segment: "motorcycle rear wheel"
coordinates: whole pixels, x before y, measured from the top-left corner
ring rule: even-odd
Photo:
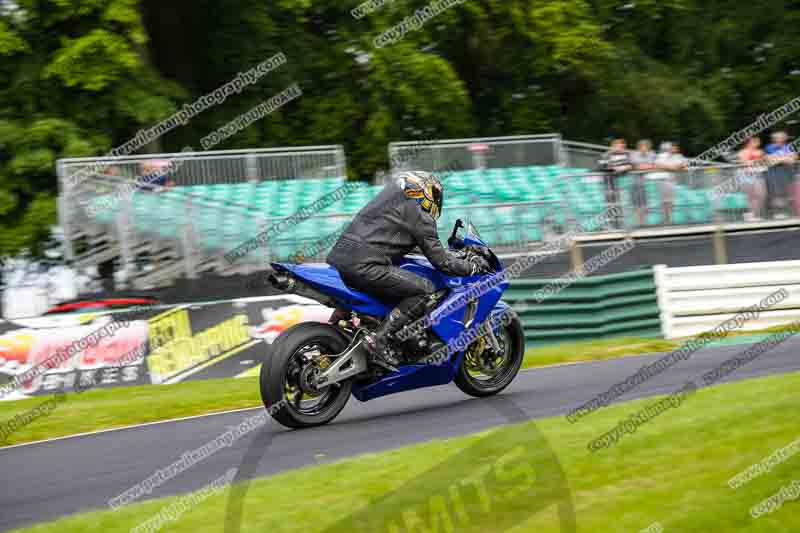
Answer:
[[[310,359],[317,359],[343,352],[349,344],[349,339],[332,325],[312,322],[305,322],[289,328],[273,342],[272,350],[262,365],[260,376],[260,387],[262,400],[269,414],[279,423],[290,428],[306,428],[326,424],[335,418],[345,406],[351,394],[352,379],[331,385],[314,391],[308,387],[309,378],[320,371]]]
[[[524,358],[525,346],[524,332],[518,316],[512,311],[507,311],[511,315],[511,320],[495,329],[494,331],[503,352],[502,356],[494,356],[489,354],[488,342],[482,338],[477,340],[467,348],[454,378],[455,384],[466,394],[476,397],[485,397],[497,394],[507,387],[514,379],[520,370]]]

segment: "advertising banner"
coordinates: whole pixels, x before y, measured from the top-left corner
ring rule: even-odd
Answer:
[[[173,310],[150,320],[150,350],[148,361],[151,377],[154,383],[170,383],[187,379],[204,379],[233,377],[261,363],[269,354],[269,346],[279,334],[297,323],[308,321],[327,322],[333,310],[308,299],[289,295],[234,300],[206,305],[190,306]]]
[[[114,319],[108,315],[83,325],[64,325],[64,319],[54,327],[25,327],[13,329],[7,328],[11,323],[4,324],[6,331],[0,335],[0,376],[5,375],[4,382],[37,366],[44,366],[48,369],[31,380],[24,382],[17,392],[22,395],[45,394],[73,390],[76,383],[101,388],[119,385],[133,385],[150,383],[145,358],[147,351],[147,322],[143,320],[131,321],[127,327],[119,328],[110,335],[99,339],[96,344],[77,349],[74,355],[55,367],[47,361],[60,350],[65,350],[72,346],[76,346],[84,339],[101,329]]]
[[[83,313],[37,317],[0,323],[0,385],[35,367],[45,366],[46,370],[3,399],[9,399],[74,390],[76,383],[100,388],[127,385],[174,383],[185,380],[233,377],[260,364],[269,354],[269,346],[283,331],[300,322],[312,321],[327,322],[333,310],[310,300],[292,295],[281,295],[196,304],[157,307],[136,313],[135,318],[125,313]],[[129,325],[117,329],[94,344],[75,351],[74,355],[55,366],[48,362],[58,351],[76,344],[111,322],[127,320]]]

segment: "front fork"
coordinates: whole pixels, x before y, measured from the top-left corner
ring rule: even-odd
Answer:
[[[489,326],[487,336],[491,347],[493,351],[493,353],[498,354],[500,353],[500,346],[493,329]]]

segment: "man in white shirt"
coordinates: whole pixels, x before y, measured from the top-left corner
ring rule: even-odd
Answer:
[[[634,180],[634,184],[631,192],[633,205],[636,209],[640,227],[646,224],[647,204],[645,181],[649,175],[644,172],[633,174]],[[644,139],[637,142],[637,150],[631,154],[631,161],[636,171],[646,171],[655,169],[656,154],[652,150],[652,145],[651,141]]]
[[[665,224],[672,224],[672,212],[674,200],[674,195],[675,183],[677,179],[676,172],[683,170],[687,167],[687,159],[681,154],[680,147],[677,143],[663,142],[660,147],[660,151],[655,161],[655,167],[663,171],[649,174],[649,178],[657,181],[659,192],[662,200],[664,219]]]

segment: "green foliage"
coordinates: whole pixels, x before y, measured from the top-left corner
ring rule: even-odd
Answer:
[[[687,0],[470,0],[443,11],[396,43],[377,50],[373,39],[429,4],[431,0],[395,0],[358,20],[349,13],[363,0],[174,0],[17,0],[18,9],[0,12],[0,232],[15,236],[1,241],[0,253],[11,253],[19,246],[36,246],[43,218],[55,214],[41,202],[56,195],[55,161],[61,157],[99,155],[128,141],[140,128],[149,127],[280,51],[289,62],[145,148],[149,151],[179,151],[185,145],[199,146],[199,139],[297,81],[304,95],[222,143],[218,148],[345,144],[351,176],[366,179],[387,166],[386,143],[400,140],[558,132],[571,139],[604,142],[611,136],[679,140],[687,153],[698,153],[800,94],[800,11],[796,1],[766,0],[760,3]],[[789,117],[784,125],[794,130],[797,117]]]
[[[137,0],[17,0],[18,9],[0,14],[0,121],[0,254],[14,254],[24,247],[36,251],[57,219],[56,202],[57,184],[55,169],[57,158],[98,155],[127,140],[141,127],[149,125],[175,110],[176,100],[185,93],[171,83],[165,82],[147,61],[146,36]]]
[[[76,39],[64,39],[60,50],[56,53],[52,62],[45,70],[45,78],[59,77],[66,87],[78,87],[91,91],[102,90],[119,78],[121,73],[131,70],[138,65],[139,59],[126,39],[105,30],[97,29],[87,35]]]
[[[25,52],[29,50],[27,43],[15,32],[10,27],[6,21],[0,19],[0,55],[7,56],[22,52]]]

